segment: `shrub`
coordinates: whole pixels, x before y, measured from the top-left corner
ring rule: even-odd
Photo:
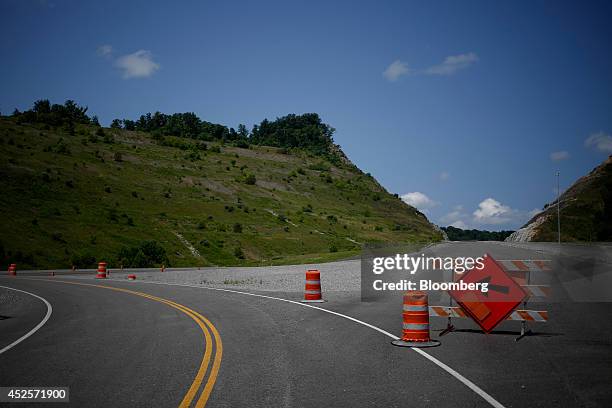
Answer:
[[[244,259],[245,257],[243,250],[239,247],[236,247],[234,251],[234,256],[239,259]]]
[[[82,253],[76,253],[72,255],[70,259],[70,263],[76,267],[81,269],[88,268],[96,268],[96,258],[92,254],[85,252]]]
[[[312,170],[321,171],[329,171],[331,168],[328,164],[323,161],[318,161],[320,162],[310,165],[308,168]]]
[[[253,174],[248,174],[245,178],[245,183],[248,185],[255,185],[256,183],[256,176]]]
[[[162,264],[168,264],[168,259],[165,249],[160,244],[155,241],[145,241],[138,245],[133,247],[125,247],[120,250],[118,254],[118,258],[122,265],[126,267],[138,268],[149,267]]]
[[[114,161],[118,162],[122,162],[122,153],[120,152],[115,152],[113,157]]]
[[[240,140],[236,141],[235,146],[241,148],[249,148],[250,146],[248,142],[242,139],[238,139]]]
[[[242,233],[243,229],[242,225],[239,223],[235,223],[233,226],[233,232],[236,233]]]
[[[331,246],[330,244],[329,251],[332,253],[338,252],[338,249],[336,245],[334,244],[332,244]]]

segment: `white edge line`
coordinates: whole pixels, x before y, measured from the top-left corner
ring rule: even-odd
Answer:
[[[202,289],[226,292],[268,299],[286,302],[314,309],[344,318],[372,329],[381,333],[395,340],[400,338],[392,334],[385,330],[373,325],[350,316],[309,304],[287,299],[235,290],[194,285],[173,283],[146,281],[141,280],[136,283],[154,284],[159,285],[188,287]],[[471,381],[444,363],[419,348],[409,347],[413,350],[429,360],[461,382],[486,401],[492,406],[496,408],[505,408],[503,405]],[[37,327],[13,344],[7,347],[9,348],[26,338],[44,324],[50,315],[50,311],[48,311],[48,315]],[[121,282],[125,282],[124,280],[114,279],[107,279],[108,281]],[[49,308],[51,307],[47,301],[33,294],[30,294],[46,302]],[[79,280],[84,278],[75,278]],[[48,279],[39,279],[43,281]],[[3,349],[0,354],[5,350]]]
[[[4,353],[28,338],[32,335],[44,325],[49,319],[52,313],[52,307],[50,303],[45,299],[35,294],[22,290],[10,287],[0,285],[0,288],[4,288],[10,290],[12,290],[24,293],[34,297],[40,300],[46,304],[47,310],[45,317],[32,329],[27,333],[12,343],[5,347],[0,350],[0,354]]]
[[[301,306],[319,310],[324,312],[344,318],[372,329],[381,333],[395,340],[400,338],[392,334],[381,328],[347,315],[327,309],[296,301],[282,298],[227,289],[185,284],[145,281],[140,280],[136,283],[144,283],[161,285],[189,287],[203,289],[219,291],[245,295],[281,301],[294,304]],[[494,398],[471,381],[441,361],[419,348],[409,347],[413,350],[447,372],[466,386],[482,398],[492,406],[496,408],[505,408],[503,404],[494,399]],[[123,280],[113,279],[107,279],[112,281],[123,282]]]

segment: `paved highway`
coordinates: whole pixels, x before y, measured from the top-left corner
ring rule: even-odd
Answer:
[[[609,406],[612,400],[612,332],[609,321],[612,311],[611,303],[556,303],[542,306],[550,310],[551,322],[534,327],[536,335],[514,342],[519,323],[505,322],[493,334],[483,335],[470,321],[456,321],[458,330],[441,338],[442,346],[421,352],[390,346],[390,335],[401,334],[401,296],[388,296],[376,302],[360,302],[358,296],[326,294],[328,302],[311,307],[278,299],[300,300],[295,292],[251,292],[262,296],[206,288],[117,279],[102,281],[86,276],[0,277],[0,285],[22,290],[43,298],[53,307],[49,320],[28,338],[0,355],[0,386],[69,386],[72,406],[197,406],[198,402],[212,407],[271,406],[278,407],[454,406],[487,407]],[[0,303],[0,349],[28,333],[49,314],[45,302],[19,291],[10,302]],[[528,249],[481,243],[447,243],[428,249],[428,253],[449,256],[478,256],[485,252],[504,259],[538,257]],[[433,318],[434,335],[445,326],[445,320]],[[338,312],[333,315],[315,307]]]

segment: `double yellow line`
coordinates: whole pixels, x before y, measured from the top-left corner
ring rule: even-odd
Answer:
[[[175,302],[145,293],[116,287],[59,280],[43,279],[47,281],[57,282],[76,285],[102,288],[131,294],[139,296],[165,304],[182,312],[195,321],[202,331],[205,339],[205,351],[201,363],[194,380],[184,397],[179,406],[181,408],[191,407],[194,400],[206,376],[211,359],[213,360],[211,368],[207,380],[201,393],[195,404],[195,408],[203,408],[206,404],[209,398],[217,378],[221,362],[223,350],[222,342],[219,333],[213,324],[206,318],[194,310]],[[214,358],[212,357],[213,347],[216,343]]]

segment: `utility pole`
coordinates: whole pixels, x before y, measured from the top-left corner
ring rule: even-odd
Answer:
[[[560,185],[559,181],[560,173],[559,171],[556,172],[557,180],[557,217],[558,237],[558,243],[560,246],[561,242],[561,238],[560,221]]]

